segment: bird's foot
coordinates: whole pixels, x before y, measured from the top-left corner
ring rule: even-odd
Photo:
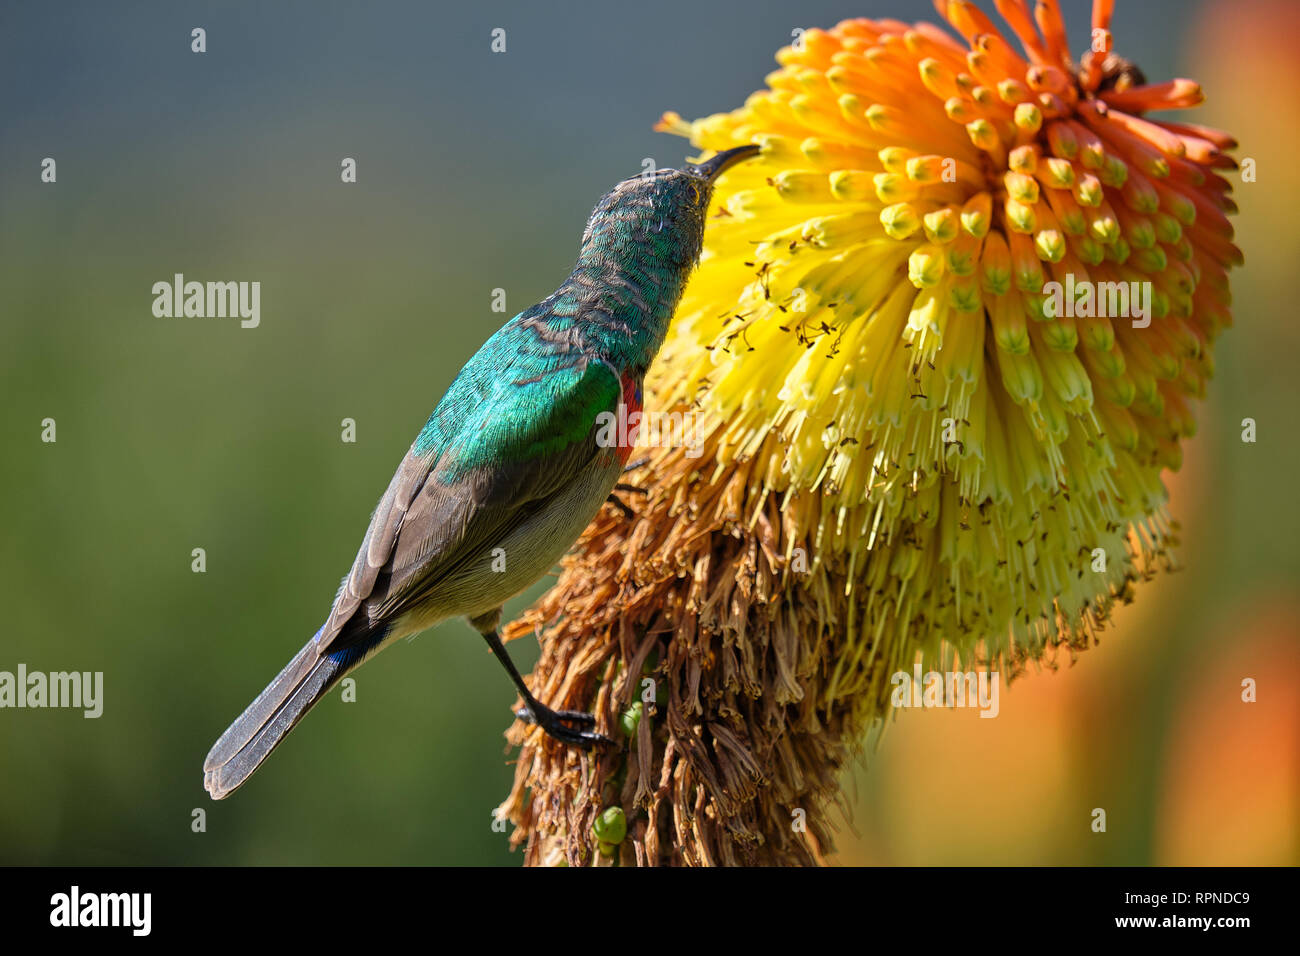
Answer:
[[[648,497],[649,493],[647,489],[639,486],[621,482],[614,485],[613,491],[607,498],[607,502],[614,505],[622,514],[625,519],[630,520],[636,518],[636,512],[613,492],[618,492],[636,494]]]
[[[636,512],[616,495],[612,493],[607,497],[607,502],[615,506],[626,520],[633,520],[636,516]]]
[[[545,733],[567,745],[580,747],[585,750],[590,750],[595,744],[614,744],[612,740],[590,729],[595,725],[596,720],[593,714],[578,711],[564,710],[553,710],[540,704],[536,704],[531,707],[525,706],[518,709],[514,714],[522,721],[540,726]],[[576,728],[567,724],[577,724]]]

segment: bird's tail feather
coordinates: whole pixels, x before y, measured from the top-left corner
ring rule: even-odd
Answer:
[[[212,747],[204,762],[204,786],[214,799],[223,799],[244,783],[297,723],[357,662],[353,654],[321,656],[314,636],[279,674],[230,726]]]

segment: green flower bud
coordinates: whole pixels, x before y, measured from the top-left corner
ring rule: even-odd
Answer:
[[[627,823],[625,814],[621,807],[615,806],[609,806],[599,815],[593,825],[593,832],[597,839],[602,845],[602,853],[605,844],[620,844],[626,836],[627,830]]]
[[[620,726],[625,736],[632,738],[636,736],[639,723],[644,713],[644,706],[642,702],[637,701],[620,716]]]

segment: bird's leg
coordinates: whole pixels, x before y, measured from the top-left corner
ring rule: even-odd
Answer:
[[[592,730],[577,729],[566,725],[570,723],[587,728],[594,727],[595,716],[586,712],[563,710],[553,710],[540,703],[531,692],[506,651],[495,628],[482,634],[494,654],[506,670],[525,702],[525,706],[516,711],[516,716],[526,722],[538,725],[549,735],[566,744],[588,749],[599,743],[614,743],[610,739]]]

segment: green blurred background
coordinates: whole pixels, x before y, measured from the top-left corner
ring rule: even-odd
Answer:
[[[589,207],[603,190],[643,164],[677,165],[689,147],[650,128],[665,108],[693,117],[734,107],[759,85],[793,30],[858,15],[934,20],[932,5],[918,1],[732,3],[426,5],[422,4],[8,4],[0,16],[0,440],[0,572],[7,612],[0,643],[0,669],[104,671],[105,713],[96,721],[67,710],[0,710],[0,863],[271,863],[517,863],[490,817],[513,776],[502,738],[514,692],[471,629],[455,621],[375,659],[357,674],[357,702],[329,698],[234,799],[213,805],[201,788],[201,761],[212,741],[319,625],[392,470],[457,369],[506,317],[491,310],[492,289],[505,288],[510,315],[549,293],[569,269]],[[1287,47],[1298,15],[1283,2],[1118,2],[1116,44],[1154,79],[1188,75],[1204,82],[1210,102],[1191,119],[1232,129],[1259,164],[1259,183],[1239,186],[1238,239],[1248,263],[1235,277],[1237,326],[1220,345],[1217,376],[1183,471],[1171,481],[1174,514],[1184,522],[1183,572],[1152,584],[1077,665],[1017,682],[993,722],[958,713],[907,713],[847,781],[854,812],[840,839],[842,863],[1240,863],[1300,861],[1300,642],[1296,638],[1297,538],[1293,294],[1297,241],[1297,68]],[[261,327],[241,330],[236,319],[155,319],[151,286],[179,271],[189,279],[261,281]],[[1089,4],[1064,0],[1075,52],[1086,42]],[[1238,703],[1241,677],[1260,680],[1259,704]],[[1259,421],[1259,443],[1241,444],[1240,419]],[[1090,833],[1090,810],[1107,808],[1108,834]],[[340,183],[341,158],[357,159],[358,183]],[[57,159],[58,184],[38,180],[45,156]],[[207,29],[207,53],[189,51],[194,26]],[[45,417],[57,419],[58,443],[39,441]],[[206,549],[207,573],[191,572],[191,549]],[[342,418],[357,421],[356,444],[340,441]],[[489,51],[494,27],[506,29],[506,53]],[[207,832],[191,831],[193,809],[207,810]],[[520,641],[512,650],[528,666],[537,650]]]

